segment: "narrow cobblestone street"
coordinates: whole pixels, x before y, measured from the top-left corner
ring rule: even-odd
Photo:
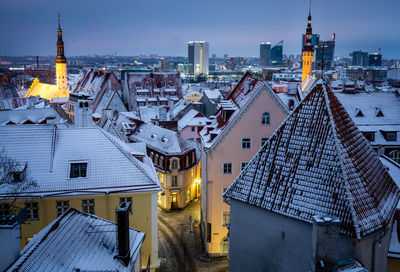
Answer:
[[[159,250],[159,254],[161,261],[159,272],[179,271],[186,272],[214,271],[223,272],[228,271],[228,263],[226,258],[222,258],[215,260],[210,260],[202,255],[199,224],[200,222],[200,201],[194,201],[183,210],[165,212],[159,209],[158,219]]]

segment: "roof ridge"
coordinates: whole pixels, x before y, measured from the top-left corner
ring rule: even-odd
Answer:
[[[330,103],[325,86],[322,86],[323,96],[326,102],[328,115],[329,117],[329,121],[331,125],[330,128],[332,132],[333,136],[337,154],[340,158],[338,161],[340,166],[345,184],[344,184],[346,191],[346,199],[348,202],[352,217],[352,219],[356,233],[357,238],[360,239],[360,228],[358,220],[351,195],[350,188],[348,181],[347,174],[344,167],[343,162],[343,155],[341,151],[340,153],[341,148],[339,144],[339,141],[338,136],[335,129],[335,125]]]

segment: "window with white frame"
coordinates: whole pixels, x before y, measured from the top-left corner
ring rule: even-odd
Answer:
[[[59,216],[67,210],[68,210],[69,206],[69,201],[67,200],[65,201],[56,201],[56,207],[57,217]]]
[[[262,120],[261,124],[264,125],[270,125],[270,114],[268,112],[264,112],[262,115]]]
[[[226,226],[230,221],[230,212],[228,211],[223,211],[222,222],[222,226]]]
[[[87,162],[80,162],[78,163],[70,163],[70,178],[76,178],[83,177],[87,177]]]
[[[132,197],[121,197],[120,200],[120,205],[121,203],[125,203],[129,204],[129,206],[128,210],[129,214],[132,214]]]
[[[171,187],[175,187],[178,186],[178,176],[172,176],[171,179]]]
[[[260,145],[261,147],[267,142],[269,138],[267,137],[261,137],[261,141],[260,142],[261,144]]]
[[[26,220],[37,220],[39,219],[38,210],[39,212],[38,202],[28,202],[30,203],[25,203],[25,206]]]
[[[232,163],[223,163],[223,173],[224,175],[228,175],[232,174]]]
[[[242,149],[251,149],[251,138],[242,138]]]
[[[241,162],[241,171],[245,168],[248,162]]]
[[[83,212],[85,212],[91,214],[95,214],[95,203],[94,199],[85,199],[87,200],[82,200],[82,208]]]
[[[172,160],[171,164],[171,168],[174,169],[178,169],[178,162],[175,158],[174,160]]]

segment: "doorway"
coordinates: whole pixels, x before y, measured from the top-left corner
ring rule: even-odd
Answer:
[[[178,195],[177,193],[173,193],[172,195],[171,193],[172,198],[171,203],[171,209],[177,209],[178,207]]]

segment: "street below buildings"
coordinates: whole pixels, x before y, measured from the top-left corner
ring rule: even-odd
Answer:
[[[156,271],[163,272],[177,271],[182,272],[193,272],[208,271],[223,272],[228,271],[228,263],[227,258],[223,257],[215,259],[209,259],[202,251],[199,223],[200,223],[200,201],[195,200],[184,209],[167,212],[158,209],[158,224],[159,246],[160,268]]]

